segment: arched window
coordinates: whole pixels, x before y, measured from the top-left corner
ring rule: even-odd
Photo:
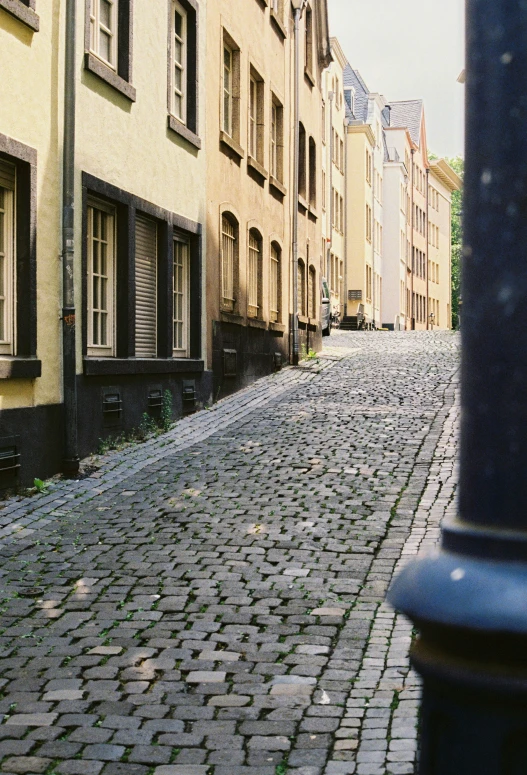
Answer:
[[[262,300],[261,296],[262,280],[262,240],[258,231],[251,229],[249,233],[248,274],[248,306],[247,313],[248,317],[257,318],[262,318]]]
[[[303,260],[299,258],[298,265],[298,304],[297,306],[299,315],[305,316],[306,312],[306,273],[305,264]]]
[[[221,284],[222,292],[221,305],[224,310],[233,312],[235,310],[237,285],[238,265],[238,224],[235,218],[229,213],[224,213],[222,217],[221,236]]]
[[[281,250],[277,242],[272,242],[270,250],[270,322],[280,322],[281,314]]]
[[[312,319],[316,319],[317,313],[317,295],[316,272],[315,268],[311,265],[309,269],[308,282],[308,316]]]

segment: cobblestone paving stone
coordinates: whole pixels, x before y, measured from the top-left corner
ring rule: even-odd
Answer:
[[[434,548],[442,519],[455,505],[458,414],[458,338],[451,333],[337,333],[321,360],[299,370],[287,369],[183,421],[160,439],[107,456],[97,474],[78,483],[57,483],[47,495],[8,501],[0,512],[0,665],[0,771],[6,775],[311,775],[396,775],[414,772],[419,681],[407,663],[412,626],[383,601],[392,574],[419,550]]]

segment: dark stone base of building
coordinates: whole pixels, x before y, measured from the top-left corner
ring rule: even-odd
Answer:
[[[282,326],[283,330],[273,330],[229,323],[221,321],[213,321],[213,343],[212,364],[214,391],[214,400],[216,401],[250,384],[255,380],[280,370],[285,365],[291,362],[289,327]],[[311,324],[299,323],[299,344],[300,352],[306,354],[311,350],[319,351],[322,346],[322,337],[320,327]]]
[[[212,369],[214,377],[214,401],[218,400],[248,385],[258,378],[266,376],[276,371],[289,362],[289,338],[288,331],[271,331],[265,328],[258,328],[217,321],[213,321],[213,338]]]
[[[58,404],[4,410],[0,411],[0,491],[33,484],[35,478],[45,479],[57,473],[61,467],[63,438],[63,406]]]
[[[171,396],[171,418],[175,420],[212,402],[212,372],[202,371],[198,373],[116,375],[108,376],[77,376],[78,400],[78,433],[79,455],[81,459],[97,451],[102,441],[111,437],[127,437],[138,430],[145,412],[155,420],[160,420],[164,392],[169,389]],[[62,465],[64,430],[62,404],[3,410],[0,414],[0,492],[32,485],[35,478],[46,479],[60,472]]]
[[[145,412],[155,420],[160,420],[165,392],[170,390],[171,398],[170,405],[172,420],[176,420],[187,414],[197,411],[212,400],[212,376],[210,372],[202,371],[198,373],[150,374],[78,376],[78,402],[79,454],[81,458],[93,453],[105,439],[128,435],[139,429]]]

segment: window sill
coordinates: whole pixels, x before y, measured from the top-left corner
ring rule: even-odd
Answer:
[[[136,90],[133,86],[100,60],[96,56],[89,52],[85,52],[85,58],[84,63],[85,69],[97,76],[106,83],[115,89],[132,102],[136,102]]]
[[[308,211],[309,207],[307,202],[302,195],[299,194],[298,199],[298,203],[300,208],[301,207],[303,211]]]
[[[232,312],[220,311],[220,318],[222,322],[230,323],[236,325],[240,325],[240,326],[244,325],[244,317]]]
[[[285,197],[287,194],[287,190],[285,186],[277,179],[271,175],[269,178],[269,186],[277,191],[280,195]]]
[[[314,221],[318,220],[318,214],[316,209],[313,205],[309,205],[309,214],[312,218]]]
[[[318,326],[316,320],[309,318],[308,321],[308,329],[315,332],[318,330]]]
[[[127,359],[117,358],[102,358],[84,357],[83,362],[84,376],[129,375],[144,374],[201,373],[204,369],[204,361],[199,359],[172,358],[162,359],[131,358]]]
[[[167,122],[168,126],[168,129],[184,139],[197,149],[200,150],[202,146],[200,137],[169,113]]]
[[[268,172],[265,169],[257,160],[250,156],[247,156],[247,167],[258,175],[263,180],[267,180],[269,176]]]
[[[304,73],[306,81],[307,80],[311,87],[315,87],[316,85],[315,79],[309,69],[305,68]]]
[[[239,160],[243,159],[245,155],[244,151],[238,143],[234,139],[224,132],[225,131],[220,130],[220,144],[224,146],[236,156]]]
[[[35,358],[24,358],[5,356],[0,356],[0,379],[35,379],[41,377],[41,361]]]
[[[286,326],[283,324],[276,322],[269,322],[269,330],[272,332],[278,333],[282,333],[282,334],[286,332]]]
[[[253,328],[262,329],[266,329],[267,327],[267,322],[264,320],[257,318],[247,318],[247,326]]]
[[[270,12],[270,17],[271,21],[274,25],[277,32],[283,39],[287,39],[287,31],[282,21],[272,8]]]
[[[39,17],[34,10],[18,0],[0,0],[0,8],[4,10],[36,32],[39,31]]]
[[[298,315],[298,323],[302,328],[306,328],[310,319],[307,316],[303,315]]]

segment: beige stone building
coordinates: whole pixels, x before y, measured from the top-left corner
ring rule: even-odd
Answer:
[[[346,127],[346,111],[344,95],[344,71],[347,61],[337,38],[331,38],[331,49],[333,61],[323,74],[322,133],[322,240],[321,252],[324,256],[323,272],[329,286],[332,312],[340,311],[341,320],[345,310],[345,236],[346,214],[345,208],[346,186],[346,155],[345,151]]]
[[[73,233],[67,248],[74,253],[72,280],[74,297],[66,325],[75,327],[77,420],[64,412],[62,333],[61,192],[67,4],[58,0],[0,0],[0,105],[18,107],[0,112],[0,213],[5,229],[0,254],[5,279],[0,290],[0,460],[13,449],[13,460],[20,462],[20,482],[58,471],[64,452],[60,426],[76,424],[76,447],[68,457],[83,456],[95,449],[100,438],[127,433],[139,425],[145,412],[158,417],[164,394],[166,407],[175,417],[210,397],[211,387],[205,368],[204,316],[205,194],[205,78],[205,36],[206,0],[173,0],[133,4],[124,0],[80,0],[77,4],[75,67],[76,88]]]
[[[222,395],[274,369],[289,359],[293,276],[295,271],[299,287],[298,306],[301,346],[307,350],[320,344],[320,300],[322,223],[321,119],[322,73],[330,60],[326,0],[311,0],[303,14],[300,29],[301,72],[300,87],[299,202],[293,203],[294,126],[293,121],[294,79],[294,30],[291,4],[282,0],[219,0],[208,5],[206,78],[207,86],[207,339],[208,363],[214,374],[214,396]],[[292,268],[292,212],[295,205],[299,212],[299,266]]]
[[[346,206],[348,223],[345,267],[347,291],[345,326],[352,328],[359,324],[368,328],[381,327],[383,312],[383,242],[384,224],[383,185],[385,150],[383,127],[387,121],[387,105],[382,95],[370,92],[359,73],[347,64],[344,71],[347,125],[346,136],[347,169],[346,180]]]
[[[451,212],[453,192],[462,188],[462,182],[460,178],[444,159],[431,161],[429,174],[428,223],[429,259],[428,268],[429,317],[430,327],[449,330],[452,326],[451,288],[451,279],[452,270],[451,263]]]

